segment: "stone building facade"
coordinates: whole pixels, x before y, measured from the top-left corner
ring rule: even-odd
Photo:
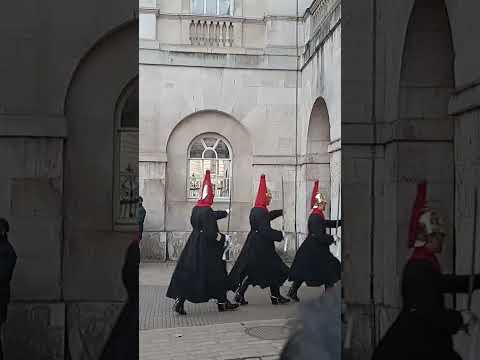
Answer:
[[[249,230],[248,216],[254,200],[260,174],[265,173],[273,195],[272,208],[282,208],[282,182],[285,217],[274,224],[277,228],[284,227],[289,237],[289,252],[290,256],[305,236],[308,202],[314,179],[320,179],[320,186],[331,201],[330,215],[337,217],[341,151],[340,106],[341,84],[341,5],[339,0],[303,1],[196,0],[140,1],[140,48],[139,52],[140,124],[139,188],[147,211],[142,248],[142,259],[155,261],[176,260],[191,230],[190,212],[195,203],[204,169],[212,169],[216,189],[216,209],[228,208],[231,197],[232,214],[229,231],[234,235],[234,257],[237,255]],[[219,221],[222,231],[227,231],[228,220]]]
[[[401,299],[399,283],[402,269],[409,253],[407,246],[409,220],[418,182],[427,181],[427,201],[446,216],[449,231],[442,262],[445,271],[468,274],[470,270],[473,230],[473,190],[479,179],[480,129],[480,56],[476,42],[480,27],[475,15],[480,11],[480,4],[475,1],[424,0],[378,1],[345,1],[342,46],[342,86],[343,188],[348,204],[344,209],[344,284],[346,300],[354,314],[353,352],[358,359],[367,359],[374,343],[382,336],[398,313]],[[459,351],[465,356],[471,339],[459,333],[455,340]],[[466,296],[456,296],[457,309],[466,309]],[[472,310],[480,313],[480,300],[476,294]],[[448,300],[453,306],[453,299],[449,295]],[[477,273],[480,268],[477,260]]]
[[[0,161],[0,216],[7,218],[11,225],[10,240],[17,251],[18,259],[12,282],[12,300],[5,331],[5,350],[7,359],[97,359],[126,295],[121,280],[121,269],[127,244],[135,237],[128,201],[136,192],[129,169],[135,165],[127,154],[138,153],[138,21],[137,4],[125,1],[52,1],[34,2],[20,0],[2,3],[0,13],[2,51],[0,65]]]

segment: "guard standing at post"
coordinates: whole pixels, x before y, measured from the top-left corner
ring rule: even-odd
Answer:
[[[143,206],[143,199],[140,195],[138,198],[138,202],[137,217],[137,223],[139,227],[139,240],[141,240],[143,236],[144,223],[146,215],[146,210]]]

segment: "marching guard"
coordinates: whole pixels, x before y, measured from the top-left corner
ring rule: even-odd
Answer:
[[[398,360],[402,359],[417,360],[433,359],[452,360],[461,360],[460,355],[455,351],[452,336],[462,329],[467,331],[475,324],[476,316],[469,311],[459,311],[452,309],[447,309],[444,302],[444,293],[465,293],[480,288],[480,275],[476,274],[472,277],[465,275],[451,275],[443,274],[436,254],[441,253],[446,235],[443,217],[434,209],[425,207],[425,200],[418,202],[419,198],[424,197],[425,183],[419,186],[416,205],[413,212],[410,233],[409,246],[415,248],[404,269],[401,286],[403,303],[401,312],[393,324],[379,343],[373,354],[373,360]],[[473,283],[468,282],[473,279]]]
[[[272,229],[271,225],[271,221],[280,216],[283,216],[283,210],[277,210],[269,211],[268,207],[271,201],[271,194],[267,188],[265,175],[261,175],[258,191],[254,207],[251,210],[249,218],[251,229],[238,258],[229,275],[230,290],[235,291],[235,301],[242,305],[248,304],[244,296],[249,285],[255,286],[259,286],[263,289],[269,286],[271,294],[271,301],[273,305],[284,304],[291,301],[280,294],[280,286],[284,283],[288,276],[289,269],[276,252],[274,243],[283,241],[284,235],[281,231]]]
[[[299,302],[297,292],[304,281],[309,286],[315,287],[324,285],[326,289],[332,288],[334,284],[341,279],[341,263],[330,251],[329,247],[334,242],[334,238],[326,233],[326,228],[333,228],[337,226],[341,226],[341,220],[335,221],[325,219],[324,213],[327,203],[326,199],[319,191],[319,180],[314,182],[314,187],[311,197],[311,213],[308,220],[308,236],[297,251],[294,260],[290,269],[289,278],[293,283],[287,295],[293,300]]]
[[[185,316],[184,302],[187,300],[193,303],[200,303],[207,302],[211,299],[217,299],[218,311],[235,310],[239,305],[230,303],[227,298],[227,274],[224,260],[222,260],[226,236],[218,231],[217,220],[227,217],[228,211],[214,211],[211,207],[213,203],[214,195],[209,170],[207,170],[203,182],[201,196],[191,213],[191,223],[193,230],[179,258],[166,295],[170,298],[175,299],[174,312]]]

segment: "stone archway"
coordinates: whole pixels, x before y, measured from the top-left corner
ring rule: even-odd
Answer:
[[[65,218],[63,231],[64,241],[62,249],[63,264],[63,297],[66,303],[68,346],[71,358],[79,358],[88,354],[95,358],[100,355],[104,341],[110,331],[126,293],[121,280],[121,272],[126,248],[135,235],[131,230],[126,232],[115,230],[114,215],[115,141],[116,113],[123,90],[138,76],[138,60],[123,54],[138,52],[137,22],[132,22],[127,26],[122,26],[95,45],[81,61],[72,78],[65,103],[65,111],[68,127],[68,136],[65,142],[64,181],[63,187],[64,199],[63,209]],[[127,112],[131,120],[132,111]]]
[[[307,144],[305,162],[305,169],[306,203],[307,215],[310,208],[310,195],[312,190],[313,182],[318,179],[320,182],[320,191],[326,194],[329,200],[331,192],[331,180],[332,176],[330,167],[331,155],[329,154],[330,136],[330,123],[328,111],[326,103],[323,98],[318,98],[313,105],[310,117],[307,138]],[[329,209],[326,210],[330,213]]]
[[[195,204],[196,200],[195,196],[190,196],[189,183],[191,179],[191,169],[189,165],[189,150],[193,142],[200,137],[215,138],[222,139],[229,149],[231,164],[231,186],[232,212],[238,215],[231,218],[230,228],[234,233],[234,258],[238,253],[249,229],[248,215],[251,207],[252,181],[254,174],[252,167],[252,145],[250,135],[246,128],[237,119],[226,113],[215,110],[203,110],[192,114],[179,121],[169,136],[167,146],[167,154],[168,160],[165,170],[166,186],[162,197],[164,202],[163,206],[165,210],[163,220],[169,259],[176,260],[188,237],[191,230],[190,217],[192,208]],[[216,194],[214,207],[218,209],[227,208],[229,199],[221,198],[220,194]],[[226,221],[219,221],[220,231],[226,231]],[[198,179],[203,178],[201,174],[197,174]]]
[[[408,224],[411,210],[415,196],[416,184],[423,180],[427,180],[427,201],[446,214],[449,231],[448,238],[453,238],[454,183],[454,127],[453,118],[448,115],[448,103],[454,88],[454,54],[449,20],[444,0],[416,0],[409,21],[404,45],[399,90],[399,116],[396,126],[394,146],[398,148],[397,161],[397,194],[406,194],[397,198],[397,239],[398,261],[397,272],[400,273],[407,253]],[[451,271],[453,264],[453,242],[448,242],[443,255],[443,265]]]
[[[323,98],[319,97],[313,104],[308,123],[308,131],[306,134],[305,152],[300,163],[299,172],[297,211],[297,230],[301,244],[308,231],[307,226],[308,217],[310,212],[310,197],[314,181],[319,179],[320,185],[320,191],[324,193],[330,202],[332,178],[331,160],[332,156],[329,152],[331,142],[330,127],[330,120],[327,105]],[[330,206],[328,206],[326,215],[330,217]]]

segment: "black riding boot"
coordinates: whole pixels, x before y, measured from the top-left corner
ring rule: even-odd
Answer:
[[[249,277],[245,277],[238,288],[235,293],[234,299],[238,304],[243,305],[247,305],[248,303],[245,299],[244,295],[249,285],[248,278]]]
[[[186,310],[185,312],[184,305],[185,299],[183,298],[177,298],[175,301],[175,303],[173,309],[175,312],[181,315],[186,315]]]
[[[220,297],[222,298],[217,299],[217,303],[218,311],[222,312],[225,311],[229,311],[237,309],[239,306],[238,304],[234,304],[229,301],[225,293],[225,296]]]
[[[292,285],[287,294],[288,297],[297,302],[301,301],[300,300],[297,295],[297,292],[300,287],[302,284],[302,282],[298,281],[294,281]]]
[[[289,302],[290,300],[282,296],[280,293],[279,287],[275,286],[270,286],[270,290],[271,294],[270,298],[273,305],[285,304]]]

